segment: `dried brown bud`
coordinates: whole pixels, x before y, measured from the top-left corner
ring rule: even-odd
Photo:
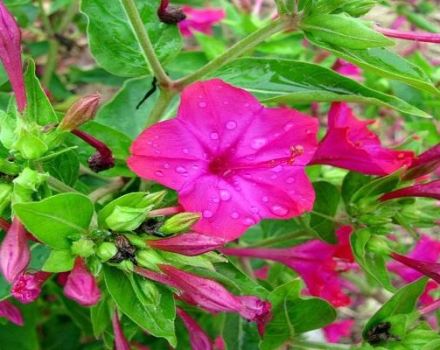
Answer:
[[[101,97],[100,94],[93,94],[81,98],[72,105],[69,109],[58,127],[60,130],[69,131],[73,130],[90,120],[93,119],[99,106]]]

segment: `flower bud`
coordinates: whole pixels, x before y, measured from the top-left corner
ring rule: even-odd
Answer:
[[[69,298],[75,301],[83,306],[92,306],[96,304],[99,300],[101,294],[94,276],[88,271],[86,266],[84,262],[81,258],[77,258],[75,262],[75,266],[68,276],[66,283],[64,287],[64,294]]]
[[[154,207],[155,207],[161,203],[165,197],[167,193],[166,191],[158,191],[156,192],[150,193],[146,196],[145,201],[146,199],[146,204],[150,205]]]
[[[130,207],[116,206],[111,214],[107,217],[105,221],[107,225],[111,230],[116,231],[133,231],[142,224],[148,215],[148,211],[143,208],[136,208]]]
[[[8,159],[0,159],[0,173],[13,176],[18,174],[20,171],[20,167],[16,164],[7,160]]]
[[[197,213],[183,212],[184,213],[179,213],[173,216],[166,220],[164,224],[161,226],[160,231],[165,234],[171,234],[185,232],[187,231],[200,219],[201,215]]]
[[[8,282],[12,283],[19,274],[27,267],[30,260],[30,251],[27,243],[26,232],[25,228],[17,218],[14,218],[10,227],[6,234],[0,247],[0,268],[5,278]]]
[[[93,119],[100,104],[101,94],[93,94],[81,98],[72,105],[68,110],[66,114],[61,122],[58,127],[59,130],[68,131],[74,130],[83,124]]]
[[[169,0],[162,0],[159,8],[157,13],[159,18],[161,22],[168,24],[176,24],[182,21],[186,18],[186,16],[182,10],[180,8],[172,6],[169,5]]]
[[[115,350],[130,350],[130,346],[122,330],[122,329],[117,312],[115,312],[112,318],[112,325],[114,334],[114,338]]]
[[[94,254],[94,247],[95,245],[93,241],[88,239],[87,239],[82,238],[72,243],[71,250],[74,255],[77,255],[83,257],[88,257]]]
[[[150,240],[146,242],[154,248],[184,255],[191,256],[199,255],[221,247],[225,244],[225,240],[219,237],[209,236],[197,233],[186,233],[174,237],[156,240]]]
[[[354,17],[358,17],[363,15],[370,11],[377,3],[375,0],[351,0],[350,2],[343,6],[342,10],[350,15]]]
[[[0,317],[2,317],[19,326],[23,326],[24,322],[23,323],[23,318],[19,309],[7,300],[5,300],[0,302]]]
[[[176,309],[177,314],[183,322],[188,332],[190,338],[191,348],[194,350],[211,350],[213,349],[211,340],[201,327],[197,324],[195,320],[189,316],[186,312],[179,308]]]
[[[376,235],[373,235],[369,240],[367,244],[367,250],[374,253],[381,255],[389,254],[390,252],[390,247],[389,247],[387,239],[384,237]]]
[[[115,161],[111,153],[107,153],[95,152],[88,160],[88,164],[90,169],[96,173],[104,171],[113,168],[115,165]]]
[[[159,271],[158,265],[160,264],[164,264],[165,262],[155,251],[151,250],[141,250],[143,251],[139,251],[136,255],[136,259],[137,263],[141,266],[155,271]]]
[[[41,292],[41,288],[45,281],[50,277],[50,273],[40,271],[35,273],[24,273],[19,276],[14,282],[12,286],[11,292],[12,296],[23,304],[27,304],[32,302],[36,300],[39,296]]]
[[[435,146],[429,149],[415,158],[412,163],[410,167],[403,176],[403,179],[408,180],[415,179],[422,176],[433,172],[436,168],[440,166],[440,143]]]
[[[115,244],[109,242],[105,242],[101,244],[100,244],[97,249],[97,256],[104,262],[108,261],[116,255],[118,251],[115,245]]]

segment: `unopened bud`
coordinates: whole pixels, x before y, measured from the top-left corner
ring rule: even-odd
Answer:
[[[189,231],[194,224],[200,219],[200,214],[196,213],[184,212],[183,213],[179,213],[173,216],[166,220],[164,224],[161,226],[160,231],[165,234],[171,234],[184,232]]]
[[[166,191],[159,191],[148,194],[145,198],[146,204],[146,205],[150,205],[154,207],[158,205],[162,202],[165,197],[167,193]]]
[[[148,215],[148,211],[143,208],[136,208],[120,206],[116,206],[111,214],[107,217],[105,221],[107,225],[111,230],[116,231],[133,231],[142,224]]]
[[[90,169],[96,173],[104,171],[113,168],[115,164],[115,160],[111,154],[97,152],[91,156],[88,160],[88,164]]]
[[[91,240],[82,238],[72,243],[71,249],[73,254],[79,256],[84,257],[88,257],[93,255],[95,251],[94,250],[95,243]]]
[[[172,6],[169,5],[169,0],[161,0],[161,2],[159,8],[157,12],[159,18],[161,22],[168,24],[176,24],[182,21],[186,18],[186,16],[182,10],[180,8]]]
[[[100,244],[97,249],[97,256],[104,262],[108,261],[116,255],[118,251],[115,245],[115,244],[109,242],[105,242],[101,244]]]
[[[100,104],[101,94],[93,94],[81,98],[70,107],[67,112],[60,124],[59,123],[58,129],[65,131],[69,131],[73,130],[77,128],[83,124],[93,119]]]
[[[373,235],[369,240],[367,244],[367,250],[374,253],[381,255],[384,255],[389,254],[391,250],[388,243],[387,239],[384,237],[376,235]]]
[[[162,257],[158,254],[152,250],[141,250],[143,251],[139,251],[136,255],[136,260],[139,266],[141,266],[155,271],[159,271],[159,269],[158,265],[166,263]]]

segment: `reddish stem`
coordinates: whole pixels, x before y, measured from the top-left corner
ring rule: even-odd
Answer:
[[[94,148],[104,157],[110,157],[112,156],[112,152],[110,148],[104,143],[91,135],[83,131],[76,129],[70,131],[75,135],[80,138]]]
[[[426,314],[436,310],[440,308],[440,299],[439,299],[435,301],[421,309],[420,312],[421,315],[426,315]]]
[[[397,38],[399,39],[417,41],[435,43],[440,43],[440,34],[436,33],[422,32],[407,32],[391,29],[383,28],[376,26],[376,30],[389,37]]]
[[[8,221],[3,218],[0,217],[0,229],[1,229],[6,232],[8,231],[11,225]]]

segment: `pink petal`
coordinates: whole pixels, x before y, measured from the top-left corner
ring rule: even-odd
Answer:
[[[23,318],[19,309],[7,300],[3,300],[5,301],[0,301],[0,317],[3,317],[7,319],[11,322],[19,326],[23,326],[24,323]]]
[[[130,350],[131,348],[124,334],[119,320],[118,314],[119,313],[115,312],[112,318],[112,323],[115,341],[115,350]]]
[[[345,319],[347,320],[343,320],[335,322],[323,328],[324,333],[327,340],[331,343],[339,343],[340,339],[345,337],[349,337],[351,334],[352,329],[354,325],[355,321],[350,319]]]
[[[179,28],[181,32],[184,36],[191,36],[194,31],[198,31],[203,33],[207,35],[212,35],[212,26],[221,21],[225,16],[225,11],[222,9],[209,8],[199,9],[193,8],[189,6],[182,6],[182,10],[188,18],[178,23]]]
[[[188,331],[189,336],[192,350],[212,350],[212,342],[206,334],[196,322],[195,320],[191,318],[188,314],[178,307],[176,310],[178,315],[179,315]]]

